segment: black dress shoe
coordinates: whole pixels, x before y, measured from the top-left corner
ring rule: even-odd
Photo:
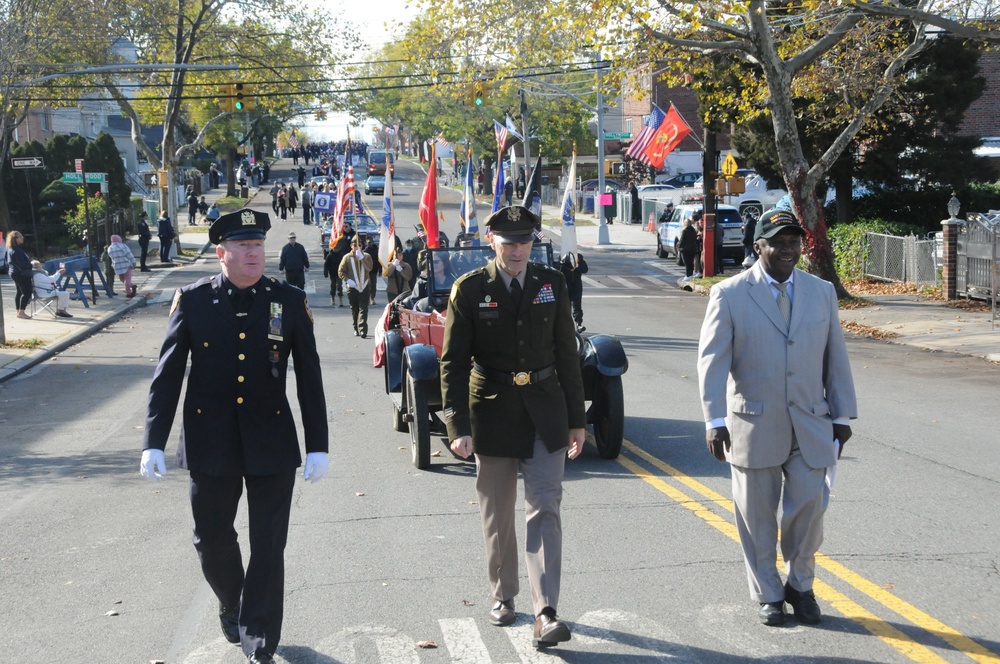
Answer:
[[[800,591],[795,589],[786,583],[785,588],[785,601],[792,607],[795,618],[802,624],[818,624],[821,620],[821,612],[812,590],[804,591]]]
[[[758,613],[759,618],[762,624],[770,626],[778,626],[783,625],[785,621],[784,602],[780,601],[779,602],[761,603]]]
[[[234,644],[240,643],[239,620],[240,607],[238,606],[231,608],[226,607],[220,604],[219,612],[219,616],[223,634],[227,641]]]
[[[496,626],[506,626],[512,624],[516,619],[516,614],[514,610],[514,602],[512,598],[509,600],[497,600],[489,614],[488,618],[490,623]]]
[[[532,646],[536,648],[544,648],[554,646],[561,642],[569,641],[571,638],[571,633],[567,624],[557,619],[553,610],[547,609],[552,613],[544,612],[536,618],[533,634]]]
[[[248,663],[253,664],[273,664],[275,661],[272,655],[265,653],[254,653],[249,655],[247,659]]]

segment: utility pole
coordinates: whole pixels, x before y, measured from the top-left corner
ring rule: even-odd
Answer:
[[[716,159],[716,133],[712,127],[704,126],[703,183],[703,263],[704,277],[715,276],[715,234],[722,230],[716,228],[716,180],[718,173],[718,165]]]
[[[605,245],[610,244],[609,232],[603,206],[599,204],[599,196],[605,193],[604,165],[605,153],[604,127],[603,118],[604,114],[603,97],[601,89],[602,81],[601,69],[607,64],[602,61],[598,61],[596,95],[597,117],[598,178],[598,190],[594,203],[599,220],[598,233],[598,245]]]
[[[524,151],[526,178],[531,165],[530,144],[530,138],[528,124],[529,109],[527,104],[525,91],[522,87],[519,92],[520,96],[520,110],[523,141],[524,145]],[[516,173],[511,176],[516,178]]]

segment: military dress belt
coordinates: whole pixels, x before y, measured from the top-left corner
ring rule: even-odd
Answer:
[[[491,380],[508,385],[513,385],[522,386],[537,383],[548,378],[555,373],[555,369],[554,364],[534,372],[507,372],[494,370],[486,368],[475,362],[473,366],[475,372]]]

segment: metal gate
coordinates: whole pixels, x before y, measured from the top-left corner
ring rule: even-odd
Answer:
[[[958,235],[956,274],[956,291],[958,296],[992,301],[994,319],[997,319],[998,283],[1000,276],[1000,256],[998,256],[998,234],[1000,234],[1000,211],[992,211],[988,213],[979,213],[971,212],[967,214],[967,222],[959,228]]]
[[[889,281],[912,283],[919,285],[937,285],[937,271],[935,261],[935,250],[936,244],[934,238],[921,240],[914,236],[898,236],[876,233],[866,233],[867,249],[865,253],[864,268],[864,276]]]

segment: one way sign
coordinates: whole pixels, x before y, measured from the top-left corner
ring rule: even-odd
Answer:
[[[41,158],[35,157],[30,157],[28,158],[12,158],[11,161],[12,168],[17,169],[23,169],[40,168],[44,166],[44,162]]]

